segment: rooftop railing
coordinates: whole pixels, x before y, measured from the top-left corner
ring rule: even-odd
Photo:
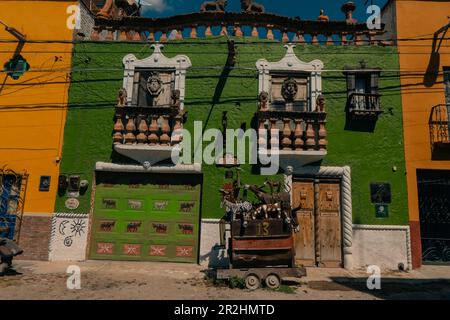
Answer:
[[[316,45],[376,45],[381,42],[375,38],[384,33],[383,28],[379,30],[369,30],[366,24],[349,24],[344,21],[308,21],[265,13],[256,14],[225,12],[204,12],[202,13],[194,13],[163,18],[125,17],[117,19],[108,19],[96,18],[94,27],[90,36],[90,40],[97,41],[152,41],[166,42],[173,40],[194,39],[216,35],[241,37],[251,37],[275,41],[279,40],[284,43],[293,42]],[[279,35],[277,40],[275,34],[278,30]]]

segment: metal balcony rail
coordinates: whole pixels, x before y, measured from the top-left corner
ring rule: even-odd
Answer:
[[[439,104],[432,108],[429,120],[430,138],[431,143],[433,148],[437,146],[450,146],[450,136],[449,132],[450,122],[450,104]]]
[[[349,98],[350,103],[349,108],[350,111],[381,111],[381,103],[380,94],[365,93],[352,93]]]

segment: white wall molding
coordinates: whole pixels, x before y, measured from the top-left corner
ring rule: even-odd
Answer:
[[[286,190],[291,193],[291,199],[292,201],[293,180],[293,176],[302,175],[300,176],[323,177],[332,177],[341,179],[341,192],[342,214],[343,242],[344,268],[351,270],[353,266],[352,245],[353,247],[353,229],[352,206],[351,170],[349,166],[341,167],[305,166],[307,167],[295,168],[289,167],[286,171],[285,176]]]
[[[86,259],[86,249],[88,240],[89,218],[89,214],[79,213],[54,213],[52,219],[52,223],[49,247],[49,261],[81,261]]]
[[[202,169],[201,164],[184,165],[182,164],[167,166],[151,166],[146,168],[142,165],[127,165],[110,163],[102,162],[97,162],[95,168],[96,171],[118,172],[122,172],[159,173],[201,173]]]
[[[355,224],[353,227],[355,233],[359,231],[366,232],[379,232],[384,234],[383,240],[388,238],[389,234],[399,233],[399,232],[404,234],[400,244],[399,241],[395,241],[395,243],[388,244],[390,248],[386,248],[393,252],[404,251],[404,258],[406,261],[406,266],[408,270],[412,270],[412,264],[411,241],[411,232],[409,226],[405,225],[404,226],[392,225],[370,225]],[[396,261],[393,261],[392,264],[391,269],[397,269],[395,266]],[[403,253],[399,253],[399,255],[403,256]],[[368,244],[360,244],[365,246]],[[402,242],[404,246],[402,249]]]
[[[172,58],[168,58],[161,52],[165,45],[161,44],[154,44],[151,46],[154,50],[153,55],[141,60],[137,59],[135,55],[131,54],[126,55],[123,59],[123,63],[125,68],[124,73],[123,88],[125,88],[127,92],[127,103],[129,106],[132,102],[135,69],[139,68],[154,69],[173,69],[175,78],[174,89],[180,91],[180,103],[181,101],[180,109],[183,110],[185,97],[185,81],[187,69],[192,66],[190,59],[184,55],[178,55]]]
[[[412,269],[412,261],[411,242],[410,227],[406,225],[370,225],[354,224],[353,227],[354,230],[381,231],[400,231],[405,233],[405,246],[407,265],[407,269],[410,270]]]
[[[286,72],[287,74],[295,72],[302,73],[309,73],[308,90],[308,95],[310,98],[309,112],[315,109],[317,97],[322,94],[322,86],[321,71],[324,67],[322,60],[314,60],[308,63],[300,60],[296,55],[294,51],[295,45],[289,44],[284,46],[287,51],[285,56],[279,62],[270,62],[264,58],[257,61],[256,66],[259,72],[259,93],[264,91],[270,94],[272,83],[271,72]]]

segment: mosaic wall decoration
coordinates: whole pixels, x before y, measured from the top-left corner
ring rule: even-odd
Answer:
[[[152,223],[151,227],[151,231],[152,233],[161,234],[167,234],[168,232],[168,224],[164,223]]]
[[[193,247],[191,246],[176,246],[176,256],[179,257],[192,257],[193,255]]]
[[[123,247],[123,254],[127,255],[138,256],[140,255],[141,251],[141,245],[139,244],[124,244]]]
[[[113,232],[115,225],[115,221],[111,220],[101,220],[99,226],[99,231],[102,232]]]
[[[186,201],[188,202],[181,202],[180,205],[180,212],[187,213],[193,212],[193,210],[195,206],[195,202],[191,201]]]
[[[129,233],[139,233],[140,231],[141,225],[142,227],[142,222],[141,222],[137,221],[139,222],[131,222],[127,224],[127,228],[126,232]]]
[[[49,248],[49,261],[72,261],[85,260],[86,256],[87,237],[89,222],[89,218],[87,214],[54,214],[52,221],[52,226],[50,243]]]
[[[166,256],[166,252],[167,246],[163,245],[152,245],[150,246],[149,255],[152,256]]]
[[[167,202],[169,201],[155,201],[153,204],[153,209],[158,211],[162,211],[166,209],[169,203]]]
[[[194,225],[192,224],[178,224],[178,227],[181,233],[185,235],[193,235],[194,233]]]
[[[102,203],[102,207],[105,209],[117,209],[117,200],[113,199],[103,199]]]
[[[139,200],[128,200],[128,208],[132,210],[138,210],[138,211],[143,209],[143,201]]]

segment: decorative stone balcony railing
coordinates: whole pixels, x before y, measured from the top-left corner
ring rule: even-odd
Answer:
[[[352,93],[349,97],[349,103],[348,110],[351,115],[355,117],[359,117],[363,116],[364,117],[368,116],[372,117],[376,117],[383,112],[381,109],[381,103],[380,94],[365,93]]]
[[[182,139],[181,131],[179,135],[176,130],[181,130],[183,126],[183,115],[179,113],[179,109],[173,106],[161,107],[146,107],[125,106],[121,107],[116,107],[115,120],[113,139],[114,146],[116,151],[141,163],[148,161],[154,164],[171,157],[173,146],[179,144]]]
[[[326,118],[327,114],[324,112],[299,112],[277,111],[259,111],[258,116],[259,126],[258,131],[259,135],[258,139],[259,153],[263,153],[273,154],[274,151],[279,153],[280,161],[280,166],[284,168],[291,166],[295,168],[321,160],[327,153],[327,148],[328,144],[326,126]]]
[[[325,44],[330,45],[375,45],[380,42],[375,37],[384,33],[384,27],[380,30],[370,30],[365,23],[349,23],[345,21],[307,21],[266,13],[254,14],[226,12],[202,12],[163,18],[126,17],[118,19],[105,19],[97,18],[89,39],[96,41],[102,40],[111,41],[146,41],[153,42],[157,40],[163,43],[169,41],[170,33],[175,32],[173,40],[183,40],[184,35],[188,35],[188,38],[194,39],[202,37],[213,36],[213,27],[219,27],[221,35],[226,35],[238,37],[250,36],[259,38],[263,36],[268,40],[275,40],[274,31],[278,30],[281,35],[281,41],[285,43],[290,42],[307,43],[315,45]],[[200,33],[200,28],[205,31]],[[296,37],[294,41],[292,34]]]
[[[448,151],[450,151],[450,105],[441,104],[433,107],[431,112],[429,121],[430,137],[431,145],[433,152],[438,151],[445,151],[448,153],[447,158],[450,154]]]

